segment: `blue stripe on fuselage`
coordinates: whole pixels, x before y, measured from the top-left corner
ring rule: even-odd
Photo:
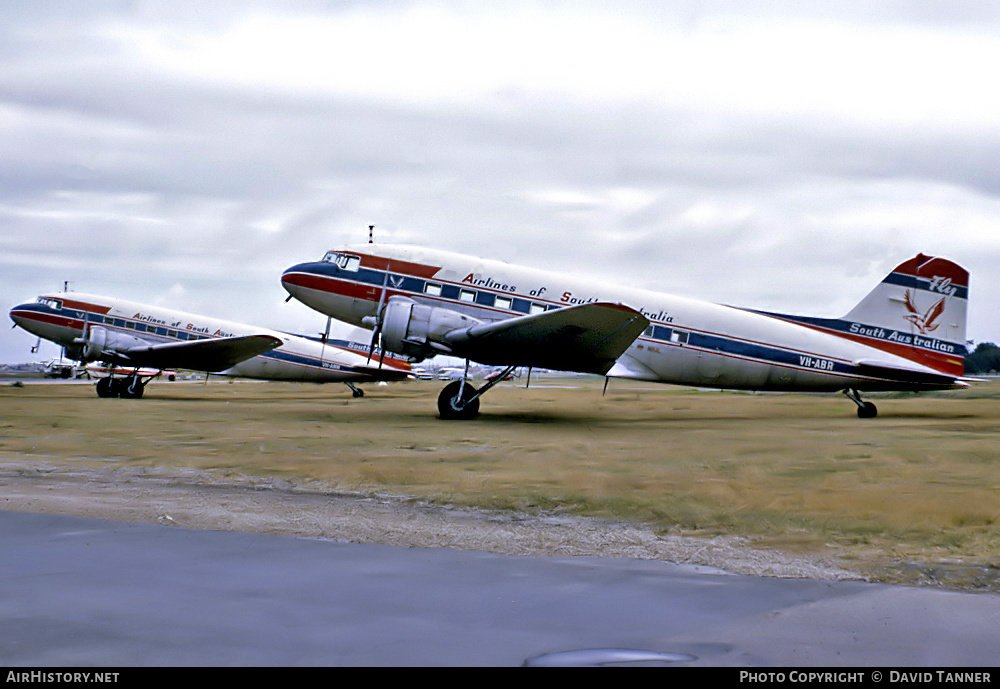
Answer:
[[[128,334],[141,333],[152,336],[164,342],[201,340],[214,338],[213,335],[193,332],[175,327],[135,319],[96,313],[78,309],[66,308],[57,309],[47,304],[34,303],[20,306],[21,310],[67,319],[74,322],[74,327],[82,332],[84,325],[91,326],[97,325]]]
[[[691,332],[688,341],[690,347],[723,355],[758,361],[765,364],[789,367],[823,373],[851,375],[858,373],[856,367],[852,364],[827,357],[783,349],[777,347],[755,343],[714,334]]]
[[[348,371],[352,370],[350,367],[331,361],[283,350],[279,348],[258,356],[262,359],[269,359],[277,362],[322,369],[334,371]]]
[[[833,334],[866,338],[878,343],[886,343],[892,345],[909,346],[935,352],[964,357],[969,353],[965,344],[952,342],[928,336],[918,335],[908,331],[895,330],[878,326],[872,326],[849,320],[795,316],[762,311],[753,312],[829,331]]]

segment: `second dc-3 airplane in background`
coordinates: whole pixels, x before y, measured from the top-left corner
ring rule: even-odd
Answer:
[[[355,382],[404,380],[411,377],[409,363],[390,356],[379,365],[371,363],[364,347],[347,341],[298,336],[267,329],[114,298],[73,292],[41,295],[35,302],[20,304],[11,309],[10,316],[14,323],[33,334],[62,346],[69,358],[84,362],[102,361],[117,367],[123,375],[117,379],[112,375],[97,382],[97,394],[102,397],[142,398],[146,383],[154,376],[144,377],[139,369],[182,369],[255,379],[346,383],[356,397],[364,395]]]
[[[948,260],[920,254],[900,264],[844,318],[801,317],[726,306],[645,290],[597,284],[586,279],[447,252],[416,247],[368,243],[330,250],[320,261],[298,264],[284,271],[282,282],[289,294],[325,315],[374,330],[372,344],[418,361],[441,353],[491,365],[544,368],[682,385],[763,391],[843,392],[857,405],[859,418],[875,417],[876,406],[860,397],[866,391],[921,391],[968,387],[964,374],[968,271]],[[477,390],[464,379],[447,385],[437,400],[441,418],[475,418],[480,398],[496,381]]]

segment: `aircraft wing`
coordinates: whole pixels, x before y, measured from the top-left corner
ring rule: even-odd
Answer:
[[[640,312],[621,304],[597,302],[460,329],[447,333],[444,338],[458,356],[467,357],[483,364],[508,366],[513,365],[568,371],[604,374],[650,323]]]
[[[104,352],[102,358],[120,366],[181,369],[211,372],[223,371],[243,361],[267,352],[284,344],[281,339],[268,335],[252,335],[246,336],[206,339],[201,340],[136,346],[129,348]]]

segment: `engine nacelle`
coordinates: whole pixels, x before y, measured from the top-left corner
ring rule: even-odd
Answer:
[[[474,326],[483,322],[450,309],[429,306],[417,303],[405,297],[395,296],[388,300],[383,318],[381,345],[383,349],[408,356],[420,360],[438,354],[449,354],[453,351],[443,339],[444,334],[456,329]]]
[[[105,352],[115,352],[126,353],[129,349],[139,346],[147,346],[151,344],[135,336],[110,331],[101,326],[90,326],[85,338],[76,338],[73,345],[67,348],[67,356],[85,362],[96,361],[102,359]]]

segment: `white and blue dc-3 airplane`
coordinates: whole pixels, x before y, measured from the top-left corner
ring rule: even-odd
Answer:
[[[139,369],[182,369],[230,376],[272,380],[346,383],[358,398],[364,393],[354,385],[361,382],[402,380],[411,377],[409,363],[394,357],[386,357],[378,364],[372,363],[364,345],[321,337],[306,337],[109,297],[72,292],[41,295],[36,301],[15,306],[9,314],[14,323],[33,334],[62,346],[69,358],[83,362],[100,361],[119,369],[124,375],[116,379],[113,374],[97,382],[97,394],[102,397],[142,398],[146,383],[156,375],[144,376]]]
[[[920,254],[900,264],[844,318],[802,317],[713,304],[651,291],[599,284],[577,277],[431,249],[373,243],[349,245],[328,252],[320,261],[297,264],[283,272],[282,283],[290,295],[327,316],[374,330],[372,343],[416,361],[442,353],[489,365],[544,368],[682,385],[763,391],[844,392],[857,406],[859,418],[876,417],[876,406],[860,397],[866,391],[923,391],[968,387],[964,367],[968,272],[953,262]],[[440,418],[473,418],[478,414],[479,399],[494,383],[477,390],[464,379],[447,385],[438,398]]]

